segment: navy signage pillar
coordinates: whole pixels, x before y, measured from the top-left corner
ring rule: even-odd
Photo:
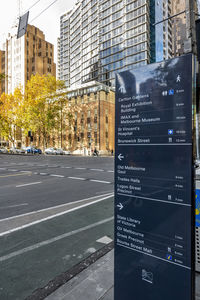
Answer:
[[[195,215],[193,192],[193,147],[192,143],[193,121],[193,102],[194,56],[190,54],[168,61],[144,66],[128,71],[121,72],[116,75],[116,132],[115,141],[116,145],[115,168],[115,300],[194,300],[194,266],[195,260],[194,253],[195,249],[194,242],[194,213]]]

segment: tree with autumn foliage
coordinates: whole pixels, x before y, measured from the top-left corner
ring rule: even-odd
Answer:
[[[43,138],[43,148],[47,147],[48,136],[55,130],[59,128],[59,121],[64,100],[64,97],[57,97],[57,92],[65,88],[64,82],[57,80],[54,76],[50,75],[43,75],[35,74],[37,75],[32,75],[30,80],[26,84],[22,107],[21,106],[22,120],[22,126],[26,135],[29,130]],[[62,105],[60,104],[62,99]]]
[[[10,94],[10,95],[3,93],[0,98],[0,129],[1,137],[2,137],[10,142],[14,145],[15,139],[16,129],[21,126],[22,123],[20,111],[20,107],[23,99],[23,96],[20,88],[16,88],[14,94]]]

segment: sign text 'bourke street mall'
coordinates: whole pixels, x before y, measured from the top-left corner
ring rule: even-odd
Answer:
[[[115,300],[189,300],[193,299],[194,288],[193,283],[194,266],[193,247],[194,233],[193,210],[192,139],[192,109],[193,69],[194,59],[192,55],[187,55],[175,59],[138,68],[131,71],[125,71],[116,75],[116,146],[115,169]]]

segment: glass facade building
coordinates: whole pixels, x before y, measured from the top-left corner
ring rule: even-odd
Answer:
[[[170,51],[164,52],[166,47],[169,47],[168,41],[165,45],[166,33],[167,27],[163,24],[152,28],[153,20],[156,22],[164,17],[165,13],[169,14],[170,0],[164,0],[157,1],[149,0],[79,0],[71,11],[61,17],[60,22],[61,33],[60,36],[60,69],[61,79],[65,80],[67,86],[74,86],[94,80],[101,82],[109,86],[114,86],[116,72],[147,64],[151,62],[170,57]],[[164,6],[167,2],[167,7]]]

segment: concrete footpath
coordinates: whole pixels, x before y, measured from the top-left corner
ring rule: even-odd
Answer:
[[[113,289],[114,283],[113,273],[114,269],[114,250],[112,250],[106,254],[76,276],[70,280],[65,284],[59,288],[49,296],[44,299],[48,300],[114,300],[114,293]],[[200,274],[196,273],[196,300],[200,300]]]

